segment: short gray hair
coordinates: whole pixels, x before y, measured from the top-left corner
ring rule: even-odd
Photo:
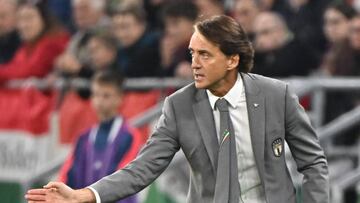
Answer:
[[[104,0],[88,0],[85,2],[89,2],[91,5],[93,9],[98,10],[104,10],[106,6],[106,1]],[[81,1],[79,0],[72,0],[72,6],[73,6],[79,2],[77,1]]]

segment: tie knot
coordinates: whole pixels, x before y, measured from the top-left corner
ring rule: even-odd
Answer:
[[[217,100],[215,104],[216,107],[219,111],[223,112],[227,112],[228,110],[228,104],[226,100],[227,99],[221,98]]]

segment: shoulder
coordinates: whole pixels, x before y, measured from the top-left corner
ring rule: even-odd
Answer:
[[[70,35],[67,31],[63,30],[53,30],[55,31],[50,31],[43,35],[41,39],[39,41],[40,44],[47,45],[63,45],[67,43],[70,39]]]
[[[255,83],[258,88],[259,88],[261,92],[265,92],[269,91],[274,92],[285,92],[287,88],[288,84],[288,83],[285,82],[277,79],[264,76],[256,74],[250,73],[244,73],[242,74],[246,84],[247,80],[248,81]]]
[[[77,141],[78,145],[80,143],[82,143],[89,139],[89,138],[91,131],[92,128],[90,128],[85,130],[77,137],[76,143]]]
[[[169,100],[173,102],[183,102],[189,100],[189,101],[194,99],[195,94],[199,91],[195,86],[195,85],[193,82],[178,90],[169,96],[168,99]]]

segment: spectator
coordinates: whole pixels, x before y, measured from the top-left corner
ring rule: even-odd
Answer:
[[[351,46],[359,55],[360,49],[360,14],[358,14],[352,18],[350,22],[350,40]],[[358,60],[357,62],[357,65],[355,65],[353,71],[354,75],[359,75],[360,64]],[[360,60],[360,57],[354,57],[354,59]]]
[[[121,115],[118,115],[117,110],[122,100],[122,80],[120,76],[110,71],[102,71],[95,75],[91,85],[92,93],[92,105],[96,112],[99,120],[99,124],[94,126],[79,137],[74,150],[63,167],[60,173],[60,180],[67,184],[71,187],[77,189],[84,187],[95,182],[105,176],[110,174],[127,165],[131,160],[135,158],[139,149],[138,136],[137,131],[131,128]],[[137,203],[135,195],[118,202],[125,203]]]
[[[334,2],[328,6],[324,14],[324,30],[329,44],[329,48],[327,52],[324,56],[322,67],[321,71],[327,75],[340,74],[339,70],[335,70],[337,66],[342,66],[342,64],[335,64],[338,63],[347,63],[348,59],[345,58],[351,55],[347,53],[351,48],[349,42],[350,20],[356,15],[356,11],[352,7],[347,5],[348,4]],[[342,67],[343,71],[347,67]],[[338,61],[336,60],[343,58],[342,60]],[[334,57],[334,54],[339,55]],[[346,61],[341,61],[344,59]]]
[[[329,53],[326,57],[323,66],[327,74],[331,75],[352,76],[356,76],[360,75],[360,18],[360,14],[356,14],[350,21],[349,28],[349,40],[342,43],[338,44],[331,49]]]
[[[46,1],[42,0],[37,1],[26,1],[20,4],[17,13],[18,20],[17,27],[21,38],[23,42],[12,60],[5,64],[0,65],[0,82],[2,82],[13,79],[33,77],[45,77],[52,69],[54,60],[58,55],[62,53],[69,39],[69,35],[59,26],[51,16],[47,8]]]
[[[195,4],[189,1],[175,1],[169,3],[165,5],[163,12],[163,16],[165,27],[165,33],[162,40],[161,45],[161,55],[163,71],[166,76],[175,76],[187,78],[192,77],[192,71],[190,67],[191,57],[188,48],[188,44],[193,32],[193,25],[198,17],[198,9]]]
[[[8,62],[13,56],[20,45],[21,41],[16,30],[16,13],[17,5],[15,1],[13,0],[0,0],[0,6],[1,4],[0,11],[0,64],[2,64]]]
[[[169,0],[142,0],[143,2],[144,8],[147,14],[147,22],[149,27],[153,30],[160,30],[162,25],[162,22],[161,15],[159,15],[160,11],[163,9],[163,5]]]
[[[350,19],[356,15],[356,11],[350,6],[346,4],[342,3],[334,3],[330,5],[329,5],[325,11],[324,16],[324,32],[327,39],[330,44],[339,43],[341,43],[348,38],[349,32],[349,23]]]
[[[120,47],[118,55],[118,62],[125,77],[153,77],[159,75],[160,63],[159,38],[157,34],[147,30],[146,21],[146,14],[142,7],[138,6],[130,6],[126,7],[122,7],[112,15],[112,22],[114,34],[120,44]]]
[[[294,12],[292,11],[291,6],[289,0],[257,0],[259,7],[261,11],[266,11],[275,12],[282,16],[288,24],[292,20],[294,16]],[[307,0],[303,0],[305,1]]]
[[[89,38],[88,42],[86,45],[87,50],[89,53],[89,65],[87,66],[84,65],[79,72],[78,78],[89,79],[93,76],[93,74],[99,71],[105,70],[109,70],[119,71],[121,70],[117,62],[117,52],[118,48],[116,39],[109,33],[104,30],[99,30],[93,32]],[[88,99],[90,96],[90,90],[87,88],[78,87],[76,90],[79,96],[84,99]]]
[[[210,18],[215,15],[221,15],[225,13],[223,2],[218,0],[193,0],[193,1],[198,8],[199,10],[198,12],[201,17],[201,18],[205,19]]]
[[[87,44],[87,48],[89,52],[90,59],[91,69],[97,71],[108,69],[117,70],[118,72],[120,68],[117,63],[117,53],[118,47],[116,38],[105,30],[101,30],[92,35],[89,40]]]
[[[254,43],[256,51],[255,56],[256,60],[255,61],[253,72],[267,76],[277,77],[302,76],[307,75],[313,69],[317,67],[316,60],[302,44],[294,38],[281,16],[273,12],[263,12],[257,16],[254,23],[255,39]]]
[[[72,23],[71,8],[71,0],[60,0],[62,1],[56,0],[48,0],[49,8],[54,15],[60,20],[63,25],[64,25],[70,30],[74,31],[74,27]]]
[[[300,41],[303,46],[306,46],[308,51],[316,58],[318,64],[321,62],[323,55],[326,50],[326,41],[322,27],[323,23],[323,15],[325,10],[327,6],[331,1],[327,0],[298,0],[298,8],[295,12],[294,17],[292,17],[288,23],[290,29],[294,34],[297,40]]]
[[[237,0],[235,3],[234,9],[232,10],[232,14],[235,20],[240,24],[241,24],[248,35],[250,39],[253,39],[254,35],[253,27],[254,21],[260,10],[257,2],[253,0]]]
[[[87,52],[86,45],[90,35],[91,30],[96,29],[101,29],[109,27],[110,22],[109,18],[105,15],[105,1],[101,0],[72,0],[73,15],[77,31],[73,36],[67,48],[66,52],[57,58],[56,63],[56,67],[63,75],[68,76],[77,76],[81,69],[81,67],[85,66],[89,64],[89,53]]]
[[[349,29],[349,40],[345,41],[345,43],[340,43],[333,46],[329,53],[326,57],[322,67],[325,71],[325,73],[331,76],[360,76],[360,15],[358,14],[350,20]],[[327,98],[325,106],[325,123],[331,121],[339,116],[344,113],[352,109],[360,103],[360,95],[356,93],[332,91],[327,93]],[[335,144],[340,145],[350,145],[354,144],[359,137],[360,133],[359,127],[351,129],[343,133],[335,139]]]

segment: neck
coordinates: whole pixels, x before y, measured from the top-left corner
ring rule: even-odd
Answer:
[[[117,116],[117,113],[111,113],[113,114],[103,115],[99,115],[99,121],[101,122],[105,122],[110,120]]]
[[[237,72],[237,68],[236,71],[229,72],[227,76],[223,79],[223,81],[218,83],[215,87],[209,88],[209,90],[212,94],[216,96],[221,97],[225,96],[235,84],[237,80],[238,73]]]

